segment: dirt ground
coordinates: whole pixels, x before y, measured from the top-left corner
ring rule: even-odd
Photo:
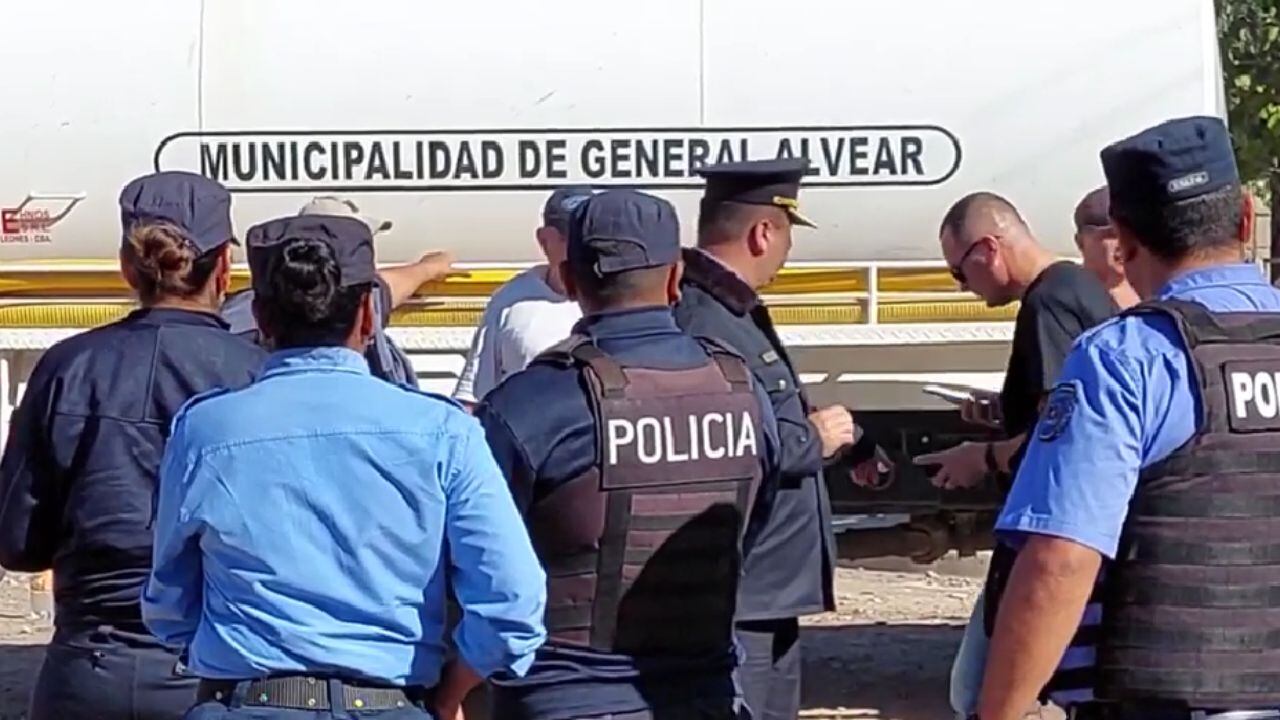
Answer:
[[[841,568],[837,575],[838,612],[806,619],[803,634],[805,661],[802,718],[813,719],[945,720],[951,716],[947,701],[947,681],[951,660],[981,583],[981,562],[950,562],[927,571],[883,562],[880,569]],[[33,614],[27,579],[17,575],[0,580],[0,720],[24,720],[26,700],[50,633],[48,619]]]

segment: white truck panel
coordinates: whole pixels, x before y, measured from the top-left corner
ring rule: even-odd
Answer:
[[[115,259],[119,244],[117,196],[124,182],[149,168],[148,147],[176,127],[199,125],[200,0],[130,0],[126,2],[87,3],[76,0],[40,0],[36,2],[6,2],[0,12],[0,23],[7,29],[0,45],[0,85],[6,98],[0,124],[0,261],[58,259]],[[51,198],[26,198],[33,193],[63,196]],[[85,199],[73,207],[74,197],[83,194]]]
[[[116,254],[116,196],[123,181],[154,167],[215,171],[235,192],[238,227],[293,210],[315,193],[340,191],[397,226],[379,246],[381,260],[407,260],[429,246],[451,247],[464,262],[519,264],[538,259],[531,231],[548,188],[567,181],[648,187],[676,201],[691,236],[700,182],[689,171],[698,161],[806,152],[816,164],[801,203],[822,228],[800,234],[794,260],[820,264],[937,258],[936,227],[945,206],[964,193],[985,187],[1009,194],[1055,249],[1071,253],[1070,210],[1081,195],[1102,181],[1096,154],[1102,145],[1166,117],[1223,111],[1211,0],[1086,0],[1030,3],[1017,0],[807,0],[782,6],[768,0],[591,0],[423,2],[412,0],[113,0],[107,4],[46,0],[6,7],[6,22],[57,27],[58,33],[13,33],[0,49],[0,80],[21,103],[0,118],[0,208],[14,208],[29,191],[87,194],[66,218],[34,237],[0,233],[0,261],[53,259],[111,261]]]

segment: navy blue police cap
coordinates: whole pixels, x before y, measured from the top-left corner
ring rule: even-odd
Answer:
[[[575,208],[593,195],[593,189],[588,186],[575,185],[557,188],[546,200],[543,210],[543,224],[552,227],[567,235],[569,230],[569,224]]]
[[[800,212],[798,197],[801,181],[811,164],[807,158],[781,158],[772,160],[756,160],[701,166],[694,171],[707,180],[702,201],[704,207],[724,202],[778,206],[786,210],[793,223],[813,228],[818,226]]]
[[[253,289],[260,294],[270,292],[268,282],[272,266],[283,255],[282,250],[290,240],[314,240],[324,243],[332,250],[339,268],[339,286],[344,287],[373,282],[376,277],[372,232],[369,226],[358,217],[326,215],[298,215],[274,219],[251,227],[246,236],[246,251]]]
[[[1239,174],[1227,127],[1220,118],[1195,116],[1170,120],[1106,147],[1101,152],[1101,160],[1109,187],[1111,214],[1123,217],[1126,210],[1140,208],[1158,208],[1239,184]]]
[[[138,224],[167,223],[177,227],[199,254],[207,253],[229,242],[236,242],[230,213],[231,197],[226,188],[216,181],[194,173],[179,171],[166,171],[135,178],[124,187],[119,197],[122,231],[122,239],[126,240],[133,227]]]
[[[674,206],[668,201],[646,193],[632,190],[609,190],[593,196],[576,207],[570,227],[567,250],[568,261],[575,268],[592,271],[599,277],[614,273],[674,264],[679,260],[681,251],[679,220]]]

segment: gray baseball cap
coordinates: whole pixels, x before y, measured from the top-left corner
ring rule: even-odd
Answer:
[[[316,196],[299,210],[298,215],[325,215],[357,218],[367,224],[373,235],[392,230],[393,224],[390,220],[376,218],[361,214],[359,207],[351,200],[336,196]]]

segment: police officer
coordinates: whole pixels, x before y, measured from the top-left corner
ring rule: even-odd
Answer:
[[[619,189],[598,194],[575,210],[562,277],[585,314],[572,335],[499,385],[476,410],[521,509],[549,579],[547,623],[551,638],[524,679],[496,677],[492,687],[493,717],[508,720],[553,720],[606,717],[616,720],[735,718],[733,614],[744,542],[748,551],[760,520],[766,516],[772,487],[773,418],[766,396],[752,380],[743,359],[719,343],[694,339],[681,331],[671,315],[681,273],[679,227],[674,208],[663,199]]]
[[[778,420],[782,488],[769,521],[747,563],[738,608],[738,635],[747,657],[739,672],[747,700],[756,720],[791,720],[799,713],[801,668],[798,616],[835,610],[833,589],[834,551],[830,505],[821,475],[824,461],[855,440],[851,413],[839,406],[813,411],[758,291],[771,281],[784,264],[791,249],[793,225],[814,226],[798,209],[798,189],[809,162],[787,159],[723,164],[699,169],[707,181],[698,223],[698,247],[684,252],[685,271],[675,318],[691,334],[714,337],[741,352],[757,382],[767,390]]]
[[[375,281],[375,331],[365,354],[374,375],[390,381],[417,387],[417,379],[410,360],[385,332],[393,310],[409,300],[421,285],[440,279],[447,273],[453,257],[445,251],[434,251],[425,254],[419,261],[380,270]],[[368,226],[375,237],[392,229],[393,223],[389,220],[373,218],[361,214],[358,206],[350,200],[332,196],[320,196],[313,199],[299,210],[299,215],[326,215],[358,218]],[[259,337],[251,307],[253,296],[252,288],[229,294],[221,309],[222,317],[229,323],[232,331],[257,342]]]
[[[372,238],[368,226],[353,217],[303,216],[274,220],[251,228],[247,240],[257,323],[272,351],[258,380],[238,391],[211,391],[192,400],[176,416],[160,479],[154,566],[143,597],[143,618],[157,637],[189,646],[189,668],[201,678],[197,704],[187,718],[313,718],[454,719],[465,693],[495,671],[523,674],[544,638],[545,579],[478,424],[451,400],[373,378],[362,352],[374,330]],[[457,633],[458,660],[444,664],[445,573],[464,612]]]
[[[35,719],[169,720],[180,717],[195,697],[195,681],[177,674],[178,650],[151,637],[142,622],[139,598],[151,561],[153,495],[170,420],[190,396],[213,387],[246,385],[261,365],[266,354],[253,344],[228,332],[216,311],[228,284],[233,233],[228,192],[214,181],[189,173],[165,172],[130,181],[119,197],[122,224],[121,271],[142,305],[120,321],[68,338],[49,349],[39,360],[13,418],[0,469],[0,565],[27,572],[55,570],[56,629],[33,694],[30,716]]]
[[[1110,209],[1129,280],[1146,301],[1080,337],[1043,412],[996,529],[1005,539],[1022,544],[996,620],[978,713],[984,720],[1018,719],[1047,684],[1047,695],[1078,718],[1159,720],[1216,717],[1280,718],[1280,657],[1274,637],[1280,622],[1280,568],[1275,501],[1280,483],[1280,424],[1276,385],[1280,370],[1280,294],[1242,254],[1252,230],[1252,204],[1239,179],[1226,126],[1217,118],[1189,117],[1169,121],[1105,148],[1100,155],[1110,189]]]

